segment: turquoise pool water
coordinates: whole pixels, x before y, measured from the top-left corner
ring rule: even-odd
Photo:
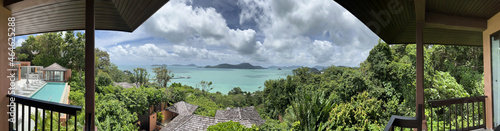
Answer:
[[[65,87],[66,83],[60,83],[48,82],[48,83],[34,94],[30,97],[33,98],[48,101],[54,102],[58,102],[59,103]]]

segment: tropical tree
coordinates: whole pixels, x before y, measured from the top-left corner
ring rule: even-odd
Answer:
[[[171,73],[173,72],[172,71],[167,69],[166,66],[161,66],[159,67],[153,68],[153,70],[156,75],[156,81],[161,87],[165,87],[166,89],[168,81],[175,75]]]
[[[324,92],[316,92],[312,94],[302,93],[296,97],[288,110],[287,115],[290,121],[299,123],[294,128],[298,130],[309,131],[323,130],[328,128],[328,124],[325,123],[328,121],[330,111],[333,109],[335,103],[333,100],[333,96],[330,96],[330,98],[326,97]]]
[[[206,96],[206,92],[207,93],[213,89],[212,84],[213,84],[210,80],[210,82],[205,81],[201,81],[198,85],[197,83],[197,87],[202,89],[202,91]]]
[[[263,95],[265,99],[264,106],[267,113],[273,118],[280,117],[278,116],[283,115],[283,113],[288,106],[292,101],[293,96],[295,95],[295,91],[298,87],[297,83],[293,82],[292,77],[293,76],[287,76],[287,79],[267,80],[264,84],[265,86],[264,91],[264,95]]]
[[[142,86],[146,83],[148,82],[149,78],[149,76],[146,69],[142,68],[135,68],[137,69],[133,69],[134,73],[134,78],[132,82],[135,83],[137,83],[137,86]]]
[[[69,63],[64,59],[63,58],[68,54],[63,54],[63,49],[65,45],[62,37],[62,33],[57,33],[53,32],[55,33],[47,33],[35,36],[35,40],[29,42],[35,42],[28,45],[32,45],[31,50],[37,50],[39,53],[33,58],[32,62],[34,65],[43,66],[45,67],[50,65],[54,63],[57,63],[64,67],[67,67],[67,63]]]
[[[72,68],[74,70],[78,71],[79,76],[78,74],[80,80],[82,80],[82,75],[81,73],[85,65],[85,51],[84,53],[85,47],[85,34],[79,33],[81,32],[76,33],[76,38],[74,31],[67,31],[64,38],[64,42],[66,43],[66,46],[64,46],[64,52],[62,52],[66,54],[65,60],[68,61],[68,67]]]

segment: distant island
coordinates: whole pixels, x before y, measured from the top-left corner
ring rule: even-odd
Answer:
[[[158,64],[154,64],[150,66],[168,66],[165,64],[160,64],[162,65]]]
[[[240,64],[235,65],[227,64],[221,64],[214,66],[205,66],[205,68],[219,68],[234,69],[266,69],[260,66],[254,66],[248,63],[242,63]]]
[[[170,66],[197,66],[194,64],[182,65],[180,64],[174,64]]]

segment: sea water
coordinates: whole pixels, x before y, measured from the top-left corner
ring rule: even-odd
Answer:
[[[200,82],[203,81],[212,82],[213,89],[209,92],[216,92],[218,91],[224,94],[226,94],[235,87],[240,87],[243,91],[247,91],[252,92],[259,90],[263,90],[265,81],[271,79],[276,79],[285,78],[292,73],[293,68],[284,68],[280,70],[276,68],[260,69],[234,69],[212,68],[201,68],[194,66],[167,66],[167,69],[172,71],[174,78],[185,77],[190,77],[189,79],[185,78],[175,79],[171,79],[170,84],[174,82],[179,83],[197,88]],[[142,65],[118,65],[118,68],[123,71],[127,70],[133,72],[133,69],[139,68],[143,68],[147,70],[150,79],[155,79],[155,75],[152,69],[158,66]]]

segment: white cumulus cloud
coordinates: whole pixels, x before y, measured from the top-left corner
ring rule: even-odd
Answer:
[[[188,5],[182,1],[170,1],[145,23],[145,27],[152,34],[166,39],[173,42],[177,43],[190,45],[195,44],[204,44],[214,46],[221,46],[231,48],[241,54],[253,54],[257,50],[255,38],[256,32],[251,29],[242,30],[238,29],[230,29],[227,25],[226,20],[213,8],[207,8],[195,7]]]

